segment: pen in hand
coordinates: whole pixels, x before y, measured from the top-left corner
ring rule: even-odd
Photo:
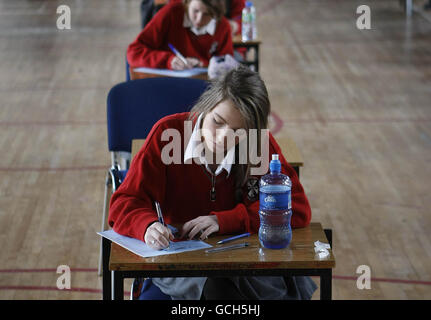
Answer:
[[[169,48],[170,48],[175,55],[188,67],[193,67],[191,66],[190,66],[186,58],[175,48],[172,44],[168,43]]]
[[[155,201],[155,206],[158,218],[158,220],[163,226],[167,228],[169,233],[172,234],[167,225],[165,224],[163,216],[160,205],[161,204],[157,201]],[[169,244],[168,246],[164,249],[168,249],[169,248]],[[169,242],[170,244],[170,240],[168,237]]]
[[[160,205],[158,201],[155,201],[156,212],[157,212],[159,222],[164,226],[166,226],[164,222],[163,216],[161,210]]]

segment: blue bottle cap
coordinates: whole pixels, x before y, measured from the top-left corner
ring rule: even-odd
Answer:
[[[246,7],[250,7],[254,5],[253,4],[251,1],[246,1],[245,5]]]
[[[277,154],[273,154],[272,157],[272,159],[270,163],[270,170],[271,174],[272,172],[279,173],[281,170],[281,162],[279,160],[279,155]]]

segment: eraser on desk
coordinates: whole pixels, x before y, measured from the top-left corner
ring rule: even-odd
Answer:
[[[319,258],[321,259],[325,258],[329,255],[329,251],[325,249],[323,250],[325,251],[320,251],[318,254]]]
[[[315,241],[317,242],[314,242],[315,247],[319,247],[318,248],[320,247],[326,249],[330,249],[330,245],[328,243],[324,243],[319,241]]]
[[[323,243],[319,241],[315,241],[317,242],[314,242],[315,247],[314,249],[315,253],[317,253],[320,259],[321,259],[325,258],[329,256],[329,252],[328,249],[330,249],[330,245],[326,243]]]

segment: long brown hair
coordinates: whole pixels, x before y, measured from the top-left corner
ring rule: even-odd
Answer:
[[[198,0],[200,1],[207,7],[210,15],[217,20],[218,20],[223,16],[224,16],[226,8],[225,7],[225,1],[223,0]],[[189,5],[192,0],[183,0],[183,4],[185,8],[186,13]]]
[[[201,114],[203,114],[203,118],[217,106],[221,102],[228,99],[231,100],[243,117],[246,125],[245,131],[249,132],[249,129],[257,129],[257,142],[258,140],[257,152],[262,154],[260,143],[261,139],[261,130],[267,128],[270,111],[270,103],[266,86],[258,73],[251,70],[247,67],[241,65],[236,68],[226,73],[223,77],[212,80],[206,91],[202,95],[190,112],[189,119],[195,119]],[[242,187],[250,176],[250,170],[252,165],[248,159],[246,164],[240,164],[238,160],[239,151],[237,145],[235,163],[232,168],[235,173],[235,182],[237,188]]]

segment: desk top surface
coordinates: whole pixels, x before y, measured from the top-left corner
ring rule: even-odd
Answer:
[[[274,250],[263,248],[260,244],[257,235],[253,235],[247,238],[239,239],[224,245],[217,245],[216,242],[230,236],[210,236],[206,242],[216,247],[245,242],[250,243],[249,247],[228,251],[212,253],[206,253],[204,249],[193,251],[148,258],[142,258],[114,243],[112,243],[109,269],[119,271],[135,271],[190,270],[207,270],[252,269],[310,269],[331,268],[335,267],[335,258],[331,249],[328,258],[320,259],[314,251],[314,242],[318,240],[322,242],[328,243],[327,239],[320,223],[312,223],[306,228],[293,229],[292,241],[288,247],[284,249]]]
[[[246,44],[255,45],[259,45],[261,44],[261,40],[257,39],[245,41],[242,41],[242,36],[240,35],[235,35],[232,39],[234,45],[248,45]]]

